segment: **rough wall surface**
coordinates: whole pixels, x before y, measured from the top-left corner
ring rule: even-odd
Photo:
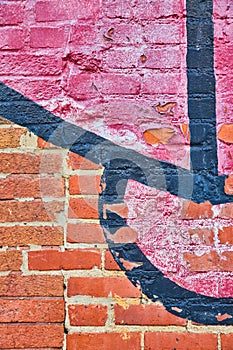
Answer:
[[[0,216],[0,349],[66,349],[199,350],[233,350],[233,237],[232,220],[233,168],[232,67],[233,3],[229,0],[182,1],[168,0],[82,0],[0,0],[0,103]],[[64,124],[61,132],[52,115],[73,124]],[[74,124],[92,133],[76,131]]]

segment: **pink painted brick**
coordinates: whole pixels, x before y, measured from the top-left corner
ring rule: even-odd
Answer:
[[[77,47],[77,48],[81,45],[93,45],[96,41],[97,36],[96,27],[93,25],[84,25],[80,24],[80,25],[77,24],[71,28],[71,34],[69,42],[73,47]]]
[[[186,86],[181,87],[181,76],[180,74],[172,73],[168,73],[164,74],[162,73],[159,73],[155,74],[151,74],[145,75],[145,76],[142,83],[142,93],[147,94],[180,94],[185,94],[186,90]]]
[[[41,22],[56,21],[84,19],[95,19],[100,9],[100,0],[71,0],[67,1],[59,0],[51,0],[47,1],[37,1],[35,9],[36,17],[36,21]]]
[[[33,48],[59,48],[63,47],[66,43],[66,36],[64,27],[59,28],[39,27],[35,27],[30,29],[30,46]]]
[[[184,28],[183,24],[171,23],[169,24],[149,24],[144,27],[144,33],[145,41],[154,44],[163,44],[176,43],[178,44],[185,40],[184,35]]]
[[[139,93],[140,89],[140,80],[138,76],[134,75],[114,74],[106,73],[101,75],[96,83],[96,85],[103,94],[110,95],[119,94],[123,94],[135,95]]]
[[[23,31],[23,30],[12,28],[1,28],[0,31],[0,50],[13,50],[22,49],[24,45],[25,35]]]
[[[124,18],[129,18],[133,16],[132,4],[132,0],[103,0],[103,4],[102,4],[104,12],[108,17],[113,18],[117,17]]]
[[[0,73],[2,75],[9,75],[7,76],[16,75],[23,75],[28,76],[35,75],[33,76],[54,75],[58,75],[62,70],[62,65],[63,65],[61,57],[57,57],[53,55],[28,54],[24,53],[14,54],[2,53],[0,57],[0,64],[1,68]]]
[[[139,51],[133,47],[129,47],[131,48],[119,48],[107,50],[104,56],[104,61],[106,69],[109,67],[112,68],[133,68],[138,66],[138,62],[141,55]]]
[[[228,10],[230,6],[229,5],[229,0],[215,0],[213,3],[213,9],[214,17],[218,17],[223,18],[221,17],[226,17],[228,16],[229,10]],[[231,13],[231,10],[230,11]]]
[[[113,22],[113,20],[107,20],[105,19],[102,28],[101,26],[102,39],[103,41],[103,35],[113,40],[111,42],[107,42],[111,45],[114,46],[118,44],[129,45],[135,44],[144,43],[142,31],[142,27],[138,24],[134,24],[132,23],[128,24]],[[108,35],[108,31],[111,29],[115,30],[111,36]]]
[[[227,73],[227,74],[232,71],[233,67],[233,49],[232,45],[222,45],[218,47],[215,47],[215,67],[217,75],[219,72],[220,74]]]
[[[70,96],[76,99],[80,100],[84,100],[94,98],[99,96],[99,94],[95,87],[94,83],[96,75],[92,74],[82,73],[73,73],[70,77],[66,86],[64,87],[68,94]]]
[[[154,69],[155,68],[160,69],[179,68],[185,63],[185,52],[182,57],[182,51],[186,50],[180,46],[174,46],[172,47],[163,45],[163,46],[157,49],[147,49],[142,53],[146,56],[146,60],[144,63],[140,62],[140,67],[150,68]],[[182,62],[182,58],[183,60],[184,62]]]
[[[0,8],[0,25],[15,25],[20,23],[23,22],[24,16],[24,6],[23,4],[19,4],[11,3],[7,2],[9,3],[1,3]]]
[[[133,9],[134,15],[136,17],[142,19],[151,19],[167,17],[172,16],[180,16],[183,14],[185,6],[184,5],[184,1],[182,0],[168,0],[152,1],[144,0],[146,1],[138,0],[137,0]]]

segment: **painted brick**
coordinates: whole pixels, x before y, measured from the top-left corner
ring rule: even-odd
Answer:
[[[183,29],[183,28],[182,24],[169,23],[165,24],[157,24],[151,23],[153,24],[149,24],[144,27],[144,33],[145,41],[152,44],[180,44],[184,38],[182,35]]]
[[[127,308],[117,305],[116,304],[114,308],[115,316],[115,323],[119,325],[148,325],[146,326],[153,325],[161,326],[172,325],[186,325],[186,320],[180,318],[173,315],[167,311],[166,311],[164,307],[155,305],[131,305]]]
[[[210,202],[206,202],[198,204],[190,201],[184,201],[182,210],[181,215],[183,219],[193,219],[208,218],[212,218],[213,216],[212,206]]]
[[[2,53],[0,57],[1,71],[1,75],[14,76],[14,75],[35,76],[52,76],[60,74],[62,71],[62,67],[63,65],[61,57],[54,55],[31,54],[21,53],[16,54]]]
[[[67,227],[67,241],[71,243],[91,243],[95,244],[99,243],[103,243],[106,241],[105,240],[101,226],[97,224],[79,223],[77,224],[68,224]]]
[[[69,79],[68,84],[65,88],[67,91],[68,95],[76,99],[81,100],[89,99],[94,98],[99,96],[99,94],[95,86],[95,78],[93,74],[79,73],[75,74],[74,72],[71,77]]]
[[[54,0],[50,1],[37,1],[35,9],[36,17],[37,22],[61,21],[65,20],[90,19],[95,19],[98,14],[100,7],[100,0],[92,0],[94,1],[86,0],[82,1],[80,0],[76,1],[72,0],[67,3],[60,0],[57,1]]]
[[[172,73],[168,73],[165,75],[159,72],[160,73],[154,74],[146,74],[143,79],[142,82],[142,93],[145,94],[172,94],[176,95],[183,92],[184,87],[181,87],[181,78],[180,74]],[[176,99],[175,95],[174,97],[170,99],[172,100]]]
[[[15,225],[12,227],[0,227],[0,246],[9,246],[13,247],[17,246],[36,245],[49,246],[53,245],[55,246],[63,244],[63,237],[62,228],[60,227],[40,226],[42,227],[24,226],[19,226]]]
[[[210,229],[204,228],[199,229],[199,228],[197,229],[190,229],[189,232],[191,239],[192,243],[195,244],[199,244],[197,243],[197,239],[201,242],[199,243],[203,243],[208,246],[214,246],[214,231]]]
[[[136,50],[136,45],[140,43],[140,44],[144,42],[143,38],[142,29],[141,25],[133,23],[134,22],[128,23],[120,22],[116,21],[108,20],[105,19],[101,28],[101,33],[102,35],[101,40],[106,43],[105,44],[105,45],[113,47],[120,45],[118,44],[129,47],[132,49]],[[111,33],[111,29],[113,29],[113,33],[109,36],[109,29]],[[110,42],[109,40],[110,37]],[[133,47],[131,46],[134,45]]]
[[[99,297],[106,297],[110,295],[110,292],[113,296],[116,295],[123,297],[138,297],[142,294],[139,289],[133,286],[133,285],[127,278],[121,277],[71,277],[68,281],[68,296],[81,295],[87,295]]]
[[[63,322],[64,320],[64,300],[49,299],[51,300],[30,300],[0,299],[0,311],[1,309],[0,318],[0,322],[5,323],[11,323],[20,322],[33,323],[37,322],[44,323],[50,322],[48,323]]]
[[[15,25],[23,22],[24,16],[24,7],[23,3],[17,3],[19,4],[8,2],[6,3],[2,3],[0,9],[0,25]]]
[[[220,269],[219,266],[219,256],[217,252],[216,251],[212,251],[212,252],[208,254],[204,254],[200,256],[195,255],[197,254],[189,253],[184,253],[183,255],[185,260],[188,262],[190,271],[196,271],[200,272],[209,271],[217,271]]]
[[[145,333],[145,350],[169,349],[184,350],[217,350],[217,334],[197,333],[175,333],[162,332],[160,333]]]
[[[39,178],[38,176],[34,175],[10,175],[4,179],[0,179],[0,195],[1,199],[8,199],[29,197],[40,198],[43,196],[50,197],[62,197],[64,194],[64,179],[43,177]]]
[[[40,221],[44,222],[54,220],[56,220],[57,216],[63,209],[63,203],[52,201],[54,202],[42,203],[44,202],[38,199],[32,201],[20,202],[16,200],[11,200],[7,201],[7,200],[0,202],[0,222],[29,222]]]
[[[24,348],[38,347],[42,348],[49,347],[61,347],[63,343],[63,335],[64,329],[62,325],[8,325],[6,326],[4,325],[0,327],[1,336],[0,341],[0,347],[5,349],[20,348]]]
[[[0,50],[18,50],[23,48],[24,46],[25,38],[25,34],[23,31],[23,30],[11,28],[3,28],[5,29],[0,29]]]
[[[100,185],[100,176],[78,175],[80,176],[70,176],[69,181],[69,191],[71,195],[95,195],[99,194],[101,190]]]
[[[132,9],[132,1],[130,0],[123,0],[115,1],[107,0],[103,0],[103,9],[107,16],[107,17],[114,18],[120,17],[121,18],[128,18],[132,17],[133,14]]]
[[[62,48],[65,44],[67,39],[66,38],[65,29],[62,27],[58,28],[48,27],[35,27],[30,29],[30,47],[35,48]]]
[[[71,198],[69,202],[69,212],[68,214],[69,218],[73,218],[92,219],[97,219],[99,218],[98,211],[98,203],[97,199],[91,198]]]
[[[107,310],[107,306],[99,305],[70,305],[68,308],[69,317],[71,326],[104,326],[106,323],[108,317]]]
[[[91,349],[97,349],[108,350],[112,348],[116,350],[129,350],[127,349],[136,350],[140,350],[140,333],[116,333],[110,332],[112,333],[85,333],[71,334],[67,336],[67,350],[73,350],[84,349],[88,347]]]
[[[93,25],[79,24],[75,24],[77,25],[72,26],[71,31],[69,42],[71,46],[78,48],[80,45],[93,45],[95,42],[97,38],[97,31],[95,26]]]
[[[34,297],[45,296],[49,297],[56,296],[63,296],[63,277],[59,276],[46,275],[42,276],[30,275],[32,276],[23,276],[16,274],[11,274],[8,276],[0,276],[0,293],[2,297]]]
[[[139,93],[140,89],[140,80],[138,76],[134,75],[112,74],[108,74],[106,73],[101,75],[96,82],[97,89],[98,88],[103,94],[110,95],[118,94],[119,95],[135,95]]]
[[[101,168],[101,166],[92,162],[85,158],[79,155],[72,152],[69,152],[68,157],[68,166],[73,170],[96,170]]]
[[[28,254],[28,262],[29,270],[59,270],[63,269],[64,270],[91,269],[95,267],[100,268],[101,262],[101,258],[100,251],[96,249],[77,249],[73,250],[66,250],[65,252],[61,252],[53,250],[30,251]]]
[[[144,55],[146,56],[146,60],[145,63],[140,62],[140,66],[147,68],[156,69],[161,69],[180,68],[182,65],[182,60],[184,56],[182,58],[182,53],[183,49],[182,46],[178,46],[171,47],[163,45],[161,48],[157,49],[147,49],[143,51]]]
[[[140,57],[140,52],[138,51],[133,47],[129,48],[119,48],[108,50],[107,50],[105,56],[104,54],[105,69],[112,68],[116,69],[125,68],[134,68],[138,66],[138,62]]]
[[[0,271],[15,271],[20,270],[22,263],[22,253],[23,252],[19,251],[10,250],[5,252],[0,252]]]
[[[61,172],[62,164],[62,158],[61,154],[48,153],[38,156],[32,153],[0,153],[0,172],[7,174],[7,173],[16,174],[32,174],[45,173],[49,173],[53,174]]]
[[[121,270],[119,266],[114,259],[110,251],[106,251],[105,254],[105,269],[108,270],[118,271]]]
[[[152,20],[153,19],[162,19],[164,18],[181,16],[184,10],[184,8],[183,1],[179,0],[178,1],[170,0],[164,0],[157,2],[156,0],[155,2],[147,1],[143,2],[139,0],[137,0],[133,9],[134,14],[137,18],[144,19]]]

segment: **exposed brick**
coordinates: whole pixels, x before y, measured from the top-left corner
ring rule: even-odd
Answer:
[[[23,30],[11,28],[3,28],[5,29],[0,29],[0,50],[18,50],[23,48],[24,46],[25,38],[25,34],[23,31]]]
[[[40,226],[42,227],[24,226],[18,226],[16,225],[12,227],[0,227],[0,246],[10,246],[14,247],[14,246],[37,245],[48,246],[52,245],[56,246],[57,245],[61,245],[63,242],[63,237],[62,228],[60,227]]]
[[[13,76],[13,75],[36,76],[50,76],[57,75],[61,73],[63,64],[61,57],[54,55],[38,54],[36,55],[23,53],[13,54],[5,53],[1,53],[0,59],[1,71],[1,75]]]
[[[62,162],[62,158],[61,154],[54,154],[48,153],[38,156],[34,154],[30,153],[0,153],[0,172],[4,173],[19,174],[28,174],[49,173],[53,174],[58,173],[61,171]]]
[[[70,176],[69,181],[69,191],[71,195],[76,195],[81,194],[79,195],[91,194],[96,195],[100,193],[100,176],[78,175],[80,176]]]
[[[169,349],[184,350],[217,350],[217,335],[209,333],[175,333],[177,332],[172,333],[164,332],[153,333],[147,332],[149,333],[145,333],[145,350]]]
[[[105,269],[107,270],[111,270],[115,271],[114,270],[118,271],[121,270],[119,266],[114,259],[110,251],[106,251],[105,254]]]
[[[104,326],[106,323],[108,317],[107,310],[107,306],[99,305],[70,305],[68,309],[70,321],[71,326]]]
[[[175,316],[170,313],[166,311],[164,307],[155,305],[131,305],[127,308],[117,305],[116,304],[114,308],[115,314],[115,323],[119,325],[155,325],[159,326],[174,325],[186,325],[186,320]]]
[[[140,350],[140,333],[116,333],[110,332],[112,333],[85,333],[71,334],[67,336],[67,350],[90,349],[95,349],[108,350],[113,348],[116,350]]]
[[[74,218],[93,219],[98,219],[98,203],[97,199],[91,198],[71,198],[69,202],[69,218]]]
[[[219,212],[218,217],[225,219],[231,219],[233,216],[233,204],[231,203],[227,203],[229,204],[224,204],[221,206],[220,213]]]
[[[28,276],[23,276],[16,274],[11,274],[7,276],[0,276],[0,295],[3,297],[16,297],[49,296],[63,296],[63,277],[59,276],[53,276],[49,275],[43,276],[38,276],[34,275]]]
[[[104,243],[105,241],[101,226],[97,224],[91,224],[79,223],[77,224],[68,224],[67,227],[67,241],[71,243],[91,243],[95,244],[100,243]]]
[[[123,277],[71,277],[68,281],[68,296],[81,295],[87,295],[99,297],[106,297],[110,295],[110,292],[113,296],[116,295],[123,297],[139,297],[141,294],[140,290],[134,286],[127,278]]]
[[[1,149],[8,148],[15,148],[20,147],[20,139],[22,135],[26,133],[26,131],[25,129],[17,128],[9,127],[11,128],[1,128],[0,131],[0,147]]]
[[[2,3],[0,9],[0,24],[3,25],[14,25],[23,22],[24,16],[24,7],[22,3],[17,4],[8,2],[9,3]]]
[[[221,229],[219,229],[218,234],[219,239],[221,244],[233,244],[233,226],[228,226],[230,227],[224,227]]]
[[[224,350],[232,350],[233,338],[233,334],[221,334],[221,349]]]
[[[195,255],[197,254],[191,253],[184,253],[183,255],[184,259],[188,262],[190,271],[202,272],[207,271],[218,271],[219,269],[219,256],[217,252],[216,251],[212,251],[212,252],[208,254],[204,254],[200,256]]]
[[[198,244],[197,238],[199,241],[200,239],[200,243],[203,243],[208,246],[213,246],[214,244],[214,231],[210,229],[204,228],[199,228],[195,229],[191,229],[190,228],[189,233],[191,237],[192,243]]]
[[[0,322],[6,323],[19,322],[35,323],[36,322],[44,323],[49,322],[49,323],[60,322],[64,322],[64,300],[19,300],[14,300],[6,299],[8,300],[0,299],[0,311],[1,309],[0,318]]]
[[[63,210],[63,203],[54,201],[45,203],[39,199],[35,199],[37,200],[31,201],[20,202],[15,200],[3,201],[0,202],[0,222],[28,222],[41,221],[43,222],[55,220],[57,219],[57,215]]]
[[[15,271],[20,270],[22,263],[22,252],[20,251],[11,250],[4,252],[0,252],[0,271]]]
[[[101,168],[101,166],[97,164],[92,162],[85,158],[79,155],[72,152],[69,152],[68,159],[68,166],[73,170],[96,170]]]
[[[35,27],[30,29],[30,47],[35,48],[61,48],[65,45],[66,41],[66,36],[64,27],[55,28],[51,27]]]
[[[220,256],[220,270],[228,272],[233,271],[233,252],[222,252]]]
[[[3,199],[24,198],[27,197],[40,198],[44,196],[47,197],[62,197],[64,194],[64,179],[51,177],[52,178],[44,177],[39,177],[35,175],[12,175],[4,179],[0,179],[0,198]]]
[[[68,250],[61,252],[55,250],[51,250],[31,251],[28,254],[29,270],[58,270],[65,269],[63,270],[80,269],[91,269],[96,266],[100,268],[101,262],[101,258],[100,251],[96,249],[76,249],[74,250]]]
[[[210,202],[206,202],[198,204],[191,201],[184,201],[183,204],[181,215],[183,219],[191,219],[212,218],[213,216],[212,206]]]
[[[6,349],[18,348],[41,347],[43,348],[48,347],[61,347],[63,343],[64,333],[64,327],[61,325],[4,325],[0,327],[0,331],[1,335],[0,340],[0,347]]]

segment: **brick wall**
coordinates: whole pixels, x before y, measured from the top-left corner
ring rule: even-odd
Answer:
[[[104,168],[76,154],[45,141],[18,125],[1,118],[0,125],[0,349],[23,349],[74,350],[78,349],[187,350],[233,350],[233,326],[200,324],[168,312],[161,301],[152,302],[141,290],[140,284],[133,285],[113,258],[99,222],[98,198],[102,190],[100,181]],[[190,160],[187,101],[185,4],[181,1],[121,1],[95,0],[87,1],[5,0],[0,2],[0,80],[46,108],[63,119],[69,120],[113,141],[147,155],[187,168]],[[166,276],[190,290],[209,296],[230,298],[233,294],[232,279],[232,203],[213,205],[207,201],[200,204],[170,196],[131,182],[124,199],[128,207],[128,224],[140,229],[145,225],[145,234],[138,237],[140,247]],[[232,84],[232,58],[231,33],[233,9],[229,1],[214,2],[216,90],[219,173],[232,174],[232,94],[230,88]],[[158,129],[170,128],[176,136],[165,138],[163,133],[156,134],[160,144],[155,147],[145,142],[143,133],[154,127]],[[232,180],[230,176],[225,183],[225,193],[232,194]],[[122,259],[123,267],[128,271],[134,269],[136,265]],[[165,112],[158,106],[174,102],[174,108]],[[152,241],[147,228],[153,228],[157,238]],[[230,318],[229,314],[218,314],[218,321]],[[153,221],[155,211],[160,223]],[[172,223],[173,229],[170,235],[168,227]]]

